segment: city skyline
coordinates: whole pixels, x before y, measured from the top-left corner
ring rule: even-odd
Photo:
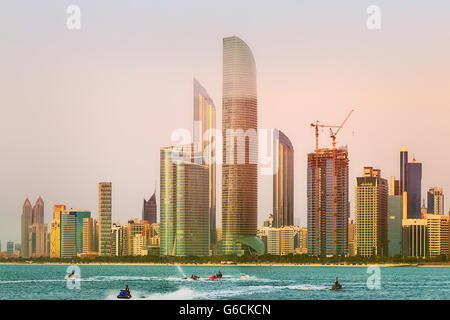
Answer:
[[[48,78],[48,83],[37,84],[41,70],[27,61],[25,70],[19,69],[19,77],[10,77],[3,103],[22,111],[29,109],[31,115],[39,111],[17,95],[14,85],[28,70],[31,78],[23,83],[44,113],[37,113],[42,121],[21,129],[24,134],[19,135],[13,127],[20,120],[14,112],[5,114],[1,128],[3,136],[11,136],[11,140],[1,142],[8,152],[2,167],[2,194],[8,196],[1,214],[0,239],[4,244],[8,240],[19,242],[20,223],[17,218],[24,198],[36,199],[41,194],[46,202],[44,223],[50,223],[52,204],[63,203],[70,207],[91,209],[93,216],[98,216],[97,208],[96,184],[102,180],[113,181],[113,221],[125,221],[131,217],[139,217],[142,207],[142,198],[152,191],[159,174],[158,150],[160,145],[170,145],[170,132],[179,127],[190,128],[190,123],[182,119],[191,115],[191,79],[195,76],[204,84],[214,101],[220,101],[221,38],[230,32],[240,36],[250,45],[258,63],[259,126],[267,128],[278,127],[290,137],[296,151],[295,170],[295,216],[297,224],[306,226],[306,175],[305,154],[313,150],[313,134],[308,125],[313,120],[333,121],[352,107],[359,106],[337,144],[348,144],[350,157],[350,181],[359,174],[362,166],[373,165],[382,169],[386,177],[398,174],[397,152],[402,145],[408,146],[423,165],[422,196],[434,185],[450,191],[448,167],[444,166],[449,153],[419,141],[425,134],[415,126],[402,125],[404,132],[394,131],[405,118],[402,113],[409,112],[408,121],[427,118],[427,106],[431,103],[437,112],[445,112],[447,100],[442,82],[433,81],[433,74],[440,75],[449,65],[443,62],[439,70],[434,65],[414,70],[422,75],[421,80],[406,70],[407,63],[401,63],[399,54],[389,58],[385,66],[374,63],[386,73],[376,72],[368,63],[387,57],[375,49],[384,41],[364,28],[364,5],[358,17],[356,9],[351,11],[349,24],[356,30],[360,19],[361,30],[354,31],[356,37],[367,37],[371,43],[367,50],[376,50],[373,54],[361,48],[359,64],[348,61],[352,57],[335,48],[332,54],[342,58],[343,67],[326,63],[330,55],[316,54],[333,39],[325,33],[322,38],[310,39],[302,28],[296,29],[314,49],[294,46],[290,52],[282,42],[297,35],[285,25],[274,30],[272,41],[280,46],[269,47],[253,27],[230,27],[224,22],[219,30],[199,33],[206,36],[200,43],[205,52],[189,51],[187,57],[167,70],[180,69],[180,75],[157,84],[152,76],[150,83],[136,89],[125,88],[123,92],[112,92],[120,82],[109,82],[102,86],[99,80],[110,74],[102,69],[99,78],[93,78],[91,73],[79,75],[67,65],[74,78],[64,77],[66,83],[63,88]],[[120,54],[111,57],[120,67],[111,71],[115,76],[125,75],[139,82],[152,74],[152,60],[158,57],[143,47],[136,57],[136,64],[120,64]],[[163,108],[180,115],[180,120],[171,118],[165,113],[149,103],[163,86],[177,91],[177,97],[168,98]],[[266,219],[272,208],[271,196],[264,192],[265,177],[260,178],[258,227]],[[437,117],[428,128],[425,137],[433,142],[446,137],[449,133],[443,122],[444,117]],[[67,45],[65,38],[88,47],[79,49],[85,54],[91,45],[62,30],[60,34],[50,31],[52,41],[60,40]],[[63,49],[59,49],[69,60],[64,62],[57,60],[53,66],[58,75],[65,70],[63,66],[73,61],[78,68],[85,60],[71,56]],[[374,140],[380,129],[375,121],[381,121],[391,141],[384,139],[383,144],[364,146],[369,137]],[[79,100],[74,94],[87,93],[83,80],[99,89],[103,94]],[[439,61],[441,54],[448,54],[448,48],[432,38],[427,40],[436,49],[430,54]],[[378,75],[378,81],[367,79],[358,84],[345,71],[344,65],[366,79]],[[28,144],[36,156],[25,158],[16,150],[16,146]],[[104,122],[97,122],[97,111],[88,111],[94,104],[100,113],[106,110],[113,110]],[[407,54],[410,59],[421,59],[424,53],[411,39],[409,44],[418,51]],[[352,43],[342,38],[350,26],[345,24],[336,31],[344,47]],[[168,51],[186,43],[178,39],[172,46],[157,38],[158,45],[168,45]],[[155,127],[147,121],[157,116],[165,124],[164,128]],[[270,59],[281,54],[286,62],[274,66]],[[141,122],[132,114],[143,110],[147,122]],[[220,214],[220,192],[218,191],[216,215],[219,228]],[[126,101],[133,95],[143,100],[133,106]],[[8,41],[7,57],[18,51]],[[335,88],[337,78],[333,73],[341,74],[345,79]],[[151,139],[155,139],[153,143],[142,151],[142,144]],[[381,31],[394,28],[389,19]],[[139,146],[140,152],[128,145],[131,140]],[[288,70],[294,58],[302,62]],[[340,93],[339,89],[351,90],[346,98]],[[205,61],[205,69],[196,67],[199,60]],[[329,139],[323,138],[320,145],[329,147]],[[65,161],[55,162],[57,154],[62,154]],[[43,130],[44,126],[52,127],[57,134]],[[352,183],[350,185],[350,203],[353,208]],[[145,70],[141,73],[134,70],[144,64]],[[99,137],[106,142],[96,149]],[[301,25],[315,25],[307,18]],[[399,10],[395,5],[386,5],[386,9]],[[49,15],[44,6],[36,11]],[[55,27],[43,24],[43,31]],[[102,56],[94,52],[93,62]],[[105,130],[114,133],[109,137],[101,131]],[[255,23],[264,17],[263,13],[255,18]],[[27,31],[18,29],[20,35],[28,35]],[[393,75],[393,80],[387,79],[386,71]],[[399,84],[408,77],[408,86]],[[323,100],[322,91],[331,97]],[[89,29],[98,33],[91,22]],[[62,89],[61,96],[52,92]],[[119,151],[126,153],[127,157],[119,156]],[[7,67],[6,74],[16,69]],[[371,125],[365,118],[375,119]],[[332,5],[340,14],[344,11]],[[398,17],[408,23],[408,17]],[[139,30],[142,36],[149,30]],[[43,50],[36,53],[42,59]],[[129,45],[137,46],[132,38]],[[414,92],[409,100],[406,93]],[[241,20],[249,15],[244,11]],[[133,173],[132,166],[141,173]],[[417,89],[426,85],[424,92]],[[293,122],[288,118],[301,118]],[[147,86],[153,87],[145,94]],[[390,41],[393,35],[385,35]],[[85,5],[96,13],[95,8]],[[405,31],[398,27],[399,34]],[[399,91],[390,90],[389,85]]]

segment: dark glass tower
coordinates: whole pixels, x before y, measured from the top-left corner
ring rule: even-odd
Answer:
[[[421,219],[421,190],[422,168],[422,163],[417,163],[414,158],[412,163],[408,163],[407,168],[407,204],[407,219]]]
[[[400,194],[402,194],[407,191],[407,172],[408,156],[408,152],[406,148],[402,146],[400,154]]]
[[[155,193],[150,197],[149,201],[144,199],[142,213],[142,219],[150,223],[148,224],[152,224],[157,222],[157,212],[156,197]]]

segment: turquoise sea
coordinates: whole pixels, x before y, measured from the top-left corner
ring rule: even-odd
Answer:
[[[364,299],[450,299],[450,267],[381,267],[377,269],[369,269],[365,267],[343,267],[273,266],[269,267],[257,266],[156,266],[134,265],[127,266],[115,265],[79,265],[80,281],[68,281],[63,278],[71,268],[64,265],[0,265],[0,299],[102,300],[115,299],[120,289],[127,285],[131,288],[132,299],[246,299],[282,300],[295,299],[315,300],[322,299]],[[344,289],[339,291],[329,290],[337,275]],[[209,280],[208,277],[220,270],[225,277],[221,280]],[[193,274],[199,275],[202,279],[195,281],[182,279]],[[241,274],[247,274],[249,279],[240,279]]]

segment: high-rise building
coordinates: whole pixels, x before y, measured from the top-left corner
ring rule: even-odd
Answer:
[[[112,182],[100,182],[99,185],[99,256],[111,256],[111,246],[112,216]]]
[[[81,253],[85,255],[95,255],[99,253],[95,251],[94,238],[94,219],[89,217],[91,216],[90,215],[82,218],[82,251]],[[79,218],[77,215],[77,228],[78,228],[78,223]],[[78,235],[78,229],[77,230],[77,237]]]
[[[32,225],[32,207],[31,203],[27,197],[24,203],[22,209],[21,224],[21,256],[25,258],[29,258],[29,226]]]
[[[143,237],[145,230],[145,225],[144,221],[139,221],[139,219],[135,219],[133,220],[129,220],[127,224],[124,227],[123,256],[130,256],[135,255],[134,253],[138,251],[141,253],[143,248],[135,248],[134,245],[137,244],[143,247],[145,243],[144,244],[145,237]],[[137,235],[141,236],[138,242],[134,242]],[[142,237],[142,245],[140,241]]]
[[[86,218],[90,218],[91,216],[91,212],[89,211],[77,211],[79,210],[75,211],[76,215],[76,240],[77,254],[85,253],[83,251],[83,220]]]
[[[223,91],[222,126],[224,142],[223,147],[222,182],[222,240],[219,246],[219,253],[241,255],[248,252],[264,253],[264,246],[261,240],[256,237],[257,231],[258,165],[257,114],[256,66],[252,51],[245,42],[236,36],[223,38]]]
[[[28,246],[29,250],[29,257],[48,257],[48,228],[47,224],[37,223],[29,226],[29,234],[28,236],[29,242]]]
[[[112,246],[111,244],[112,252],[112,256],[122,256],[123,254],[123,230],[124,230],[119,223],[113,223],[112,226]]]
[[[408,156],[408,152],[406,147],[402,147],[400,153],[400,191],[402,196],[404,192],[407,192],[407,172]]]
[[[389,195],[402,195],[401,188],[400,180],[396,180],[395,177],[396,176],[391,176],[390,179],[390,191]]]
[[[296,234],[294,226],[285,226],[280,228],[279,227],[280,239],[280,254],[283,255],[294,254],[295,251],[294,246],[295,248],[294,242],[295,234]]]
[[[43,199],[39,196],[34,205],[32,211],[32,224],[43,224],[44,222],[44,203]]]
[[[271,255],[280,255],[280,228],[269,227],[267,230],[267,253]]]
[[[290,226],[294,225],[294,150],[291,142],[285,134],[276,128],[274,134],[273,160],[274,166],[278,169],[273,176],[273,223],[274,227],[279,228],[286,226]]]
[[[388,255],[391,257],[402,254],[402,230],[403,208],[403,197],[400,195],[389,195],[388,198]]]
[[[431,257],[449,254],[449,216],[445,215],[437,214],[427,214],[426,217],[428,233],[427,250],[427,256],[431,256]]]
[[[100,225],[98,220],[94,219],[93,225],[94,223],[93,236],[93,243],[94,249],[93,249],[98,255],[99,249],[99,241]]]
[[[388,205],[387,201],[388,193],[388,184],[386,179],[381,178],[381,174],[380,170],[369,167],[364,167],[364,176],[356,178],[356,188],[355,195],[356,203],[355,207],[356,213],[356,227],[357,233],[356,237],[357,245],[357,251],[358,255],[366,257],[375,256],[384,256],[388,254],[387,223],[387,217]]]
[[[351,220],[348,226],[348,252],[349,256],[355,256],[357,253],[356,232],[356,225],[353,220]]]
[[[333,171],[333,150],[325,148],[318,150],[318,154],[314,153],[308,154],[307,180],[307,203],[308,255],[324,256],[348,255],[348,225],[349,213],[348,190],[348,152],[346,147],[335,149],[335,167]],[[333,183],[335,187],[335,191],[333,194]]]
[[[307,248],[308,242],[308,232],[307,228],[300,228],[299,233],[299,245],[300,253],[303,254],[307,254],[308,252],[308,246]]]
[[[7,251],[6,251],[8,256],[10,257],[13,256],[14,252],[14,242],[12,241],[7,241]]]
[[[209,204],[209,167],[205,165],[183,160],[177,160],[174,155],[177,151],[172,147],[162,148],[160,154],[160,192],[161,200],[160,204],[161,234],[161,255],[179,256],[192,255],[202,256],[209,255],[210,245],[210,226],[209,219],[210,215]]]
[[[61,258],[61,249],[60,245],[61,241],[61,229],[60,225],[61,219],[61,215],[66,209],[66,205],[53,205],[53,218],[50,224],[50,258]]]
[[[444,215],[444,196],[442,188],[435,187],[428,189],[427,196],[427,213],[431,214],[435,214]]]
[[[146,221],[150,224],[156,223],[157,221],[157,209],[156,196],[156,192],[154,192],[152,196],[147,200],[144,199],[142,213],[142,220]]]
[[[408,257],[427,257],[428,237],[427,219],[402,219],[402,255]]]
[[[421,190],[422,168],[422,164],[416,162],[415,157],[412,162],[407,164],[407,219],[421,219]]]
[[[216,155],[215,148],[211,147],[216,144],[214,131],[216,128],[216,109],[213,101],[200,83],[194,78],[194,144],[200,146],[202,155],[198,164],[203,164],[208,166],[209,174],[209,205],[210,243],[213,247],[217,243],[216,228]]]
[[[71,258],[77,256],[77,231],[76,233],[77,226],[77,222],[76,211],[67,210],[62,212],[60,217],[61,219],[61,258]]]

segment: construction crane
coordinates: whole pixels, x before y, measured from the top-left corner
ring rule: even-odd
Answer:
[[[311,123],[310,126],[315,128],[315,172],[316,206],[315,211],[316,233],[316,255],[318,255],[319,233],[319,227],[318,223],[319,219],[319,167],[319,148],[318,144],[319,138],[319,128],[330,128],[330,136],[332,139],[333,163],[333,176],[332,180],[333,186],[333,200],[332,204],[333,224],[332,232],[333,236],[333,256],[335,252],[335,221],[336,187],[335,179],[336,155],[336,137],[354,110],[352,109],[350,112],[341,124],[342,125],[330,125],[320,124],[318,120],[314,123]],[[334,133],[333,128],[337,128]]]

